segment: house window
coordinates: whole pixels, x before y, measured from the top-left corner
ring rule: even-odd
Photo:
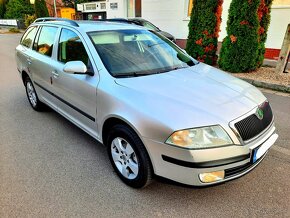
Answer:
[[[141,0],[135,0],[135,17],[141,17]]]
[[[104,10],[106,9],[106,3],[100,3],[101,9]],[[115,4],[117,4],[116,2]]]
[[[141,17],[141,0],[127,0],[127,16],[130,17]]]
[[[128,0],[127,3],[127,16],[130,17],[135,17],[134,14],[134,0]]]
[[[96,4],[87,4],[85,5],[86,9],[87,10],[96,10]]]

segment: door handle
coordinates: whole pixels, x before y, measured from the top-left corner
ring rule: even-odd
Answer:
[[[32,64],[32,60],[29,56],[27,59],[27,62],[30,66]]]
[[[59,73],[55,70],[54,70],[50,73],[52,73],[53,77],[57,79],[59,77]]]

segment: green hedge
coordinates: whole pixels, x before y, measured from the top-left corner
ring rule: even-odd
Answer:
[[[220,29],[222,6],[223,0],[193,0],[193,6],[189,24],[189,33],[186,48],[187,53],[198,60],[206,63],[212,65],[216,64],[217,57],[216,53],[217,47],[217,40],[219,33]]]
[[[220,68],[234,73],[237,72],[246,72],[254,70],[261,66],[263,62],[265,50],[265,43],[267,35],[267,32],[270,20],[270,6],[273,0],[233,0],[230,5],[229,14],[227,25],[227,37],[223,41],[219,61]]]
[[[233,0],[230,5],[229,14],[227,25],[227,36],[223,41],[221,50],[220,54],[219,65],[222,69],[233,72],[243,72],[253,70],[257,67],[256,61],[258,49],[258,35],[259,23],[257,14],[257,10],[259,5],[260,0]]]

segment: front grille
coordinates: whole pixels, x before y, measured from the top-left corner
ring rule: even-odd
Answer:
[[[246,141],[256,136],[264,130],[271,124],[273,117],[272,111],[270,106],[268,102],[266,102],[259,108],[263,111],[263,115],[264,114],[262,119],[259,119],[256,114],[253,114],[240,121],[235,124],[235,126],[243,140]]]

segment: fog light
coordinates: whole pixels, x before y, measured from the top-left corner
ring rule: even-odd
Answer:
[[[199,179],[200,177],[201,182],[205,183],[209,183],[218,181],[224,179],[225,174],[224,171],[215,171],[217,172],[203,173],[199,174]]]

